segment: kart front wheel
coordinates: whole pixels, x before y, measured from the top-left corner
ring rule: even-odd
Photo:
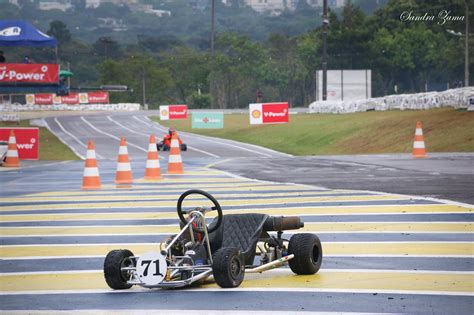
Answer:
[[[302,233],[298,234],[294,234],[290,239],[288,247],[288,254],[294,254],[294,258],[288,261],[291,270],[295,273],[301,275],[308,275],[317,273],[321,266],[323,255],[321,243],[317,235],[308,233]]]
[[[237,248],[231,247],[225,247],[220,249],[214,254],[212,267],[213,269],[213,275],[215,280],[220,287],[225,288],[234,288],[239,286],[242,282],[244,278],[245,272],[245,264],[243,256]]]
[[[106,282],[110,288],[117,290],[129,289],[133,285],[128,283],[130,271],[122,270],[123,267],[134,267],[135,265],[134,261],[133,254],[130,250],[122,249],[120,250],[113,250],[108,253],[105,259],[104,264],[104,275]]]

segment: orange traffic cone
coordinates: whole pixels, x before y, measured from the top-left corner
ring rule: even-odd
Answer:
[[[133,177],[129,160],[126,140],[123,136],[121,139],[119,151],[117,169],[116,174],[115,183],[120,184],[129,184],[133,182]]]
[[[183,172],[183,167],[182,160],[180,152],[180,146],[176,132],[173,132],[172,137],[170,148],[169,158],[168,165],[168,173],[173,174],[182,174]]]
[[[5,162],[4,161],[3,166],[8,167],[20,167],[20,162],[17,147],[16,139],[13,128],[11,129],[9,137],[8,145],[8,149]]]
[[[94,144],[92,140],[89,140],[88,145],[86,158],[84,171],[83,178],[83,184],[81,188],[85,190],[92,189],[100,189],[101,185],[99,171],[97,165],[96,155],[95,150]]]
[[[144,178],[148,180],[154,180],[159,179],[161,175],[160,164],[158,154],[155,137],[156,136],[152,135],[151,134],[149,142],[149,146],[146,165],[145,176]]]
[[[422,125],[420,121],[417,121],[416,126],[415,138],[413,147],[413,151],[412,154],[414,158],[423,158],[427,157],[424,140],[422,128]]]

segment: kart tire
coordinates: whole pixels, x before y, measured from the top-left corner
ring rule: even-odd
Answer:
[[[134,255],[130,250],[122,249],[120,250],[113,250],[108,253],[105,259],[104,264],[104,275],[106,283],[108,284],[110,288],[117,290],[129,289],[133,285],[127,283],[128,278],[128,272],[120,270],[122,267],[131,266],[135,265],[134,260],[129,258]]]
[[[163,145],[163,151],[169,151],[170,149],[170,147],[166,145]]]
[[[213,269],[213,276],[216,282],[220,287],[225,288],[234,288],[239,286],[242,282],[244,278],[245,272],[245,262],[243,256],[240,251],[236,248],[232,247],[225,247],[220,249],[214,254],[212,267]]]
[[[187,144],[181,144],[180,146],[180,150],[183,151],[187,151]]]
[[[321,266],[323,255],[321,243],[317,235],[308,233],[302,233],[298,234],[294,234],[290,239],[288,247],[288,254],[294,254],[294,258],[288,261],[290,267],[293,272],[299,275],[308,275],[317,273]]]

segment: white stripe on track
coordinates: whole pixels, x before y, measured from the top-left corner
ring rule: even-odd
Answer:
[[[261,156],[268,157],[275,157],[272,155],[268,154],[250,149],[241,146],[239,142],[225,139],[219,139],[211,137],[208,137],[191,133],[182,132],[182,134],[187,136],[194,137],[198,138],[202,140],[217,144],[232,147],[241,150],[253,153]],[[287,154],[275,151],[269,149],[246,143],[245,145],[257,148],[260,150],[267,151],[279,155],[292,156]],[[148,117],[144,117],[151,122],[154,127],[162,130],[164,128],[151,121]],[[138,117],[137,120],[142,121]]]
[[[59,139],[63,144],[67,146],[80,158],[84,160],[86,160],[85,159],[84,155],[80,154],[75,148],[70,145],[64,140],[56,133],[50,127],[46,120],[47,119],[43,119],[47,129]],[[58,120],[55,116],[54,120],[62,131],[68,135],[73,139],[81,146],[87,149],[87,144],[83,143],[76,137],[71,133],[66,130]]]
[[[84,118],[84,116],[81,116],[81,120],[83,121],[89,126],[96,131],[102,134],[110,137],[119,141],[121,141],[121,139],[111,134],[101,130],[96,127]],[[127,141],[127,145],[134,147],[146,153],[149,152],[140,146],[134,144]]]
[[[201,292],[218,292],[222,293],[227,292],[290,292],[313,293],[361,293],[372,294],[376,292],[380,294],[420,295],[465,296],[474,296],[474,293],[461,291],[433,291],[411,290],[393,290],[371,289],[352,289],[298,288],[229,288],[225,289],[219,288],[184,288],[180,289],[180,292],[186,291]],[[130,290],[117,290],[107,289],[85,290],[49,290],[27,291],[1,291],[0,295],[44,295],[67,294],[91,294],[104,293],[108,294],[112,293],[116,294],[127,293],[125,294],[145,292],[150,292],[150,289],[140,288],[135,288]]]
[[[187,148],[194,151],[199,152],[206,155],[216,158],[220,158],[220,156],[214,154],[209,152],[198,149],[193,146],[189,146],[188,144]],[[143,124],[144,122],[137,117],[138,116],[133,116],[133,118]],[[152,126],[154,126],[153,124]],[[166,130],[165,131],[166,133]]]

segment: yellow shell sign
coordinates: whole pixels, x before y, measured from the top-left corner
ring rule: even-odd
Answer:
[[[252,113],[252,117],[257,119],[260,118],[261,114],[262,113],[258,110],[253,110]]]

